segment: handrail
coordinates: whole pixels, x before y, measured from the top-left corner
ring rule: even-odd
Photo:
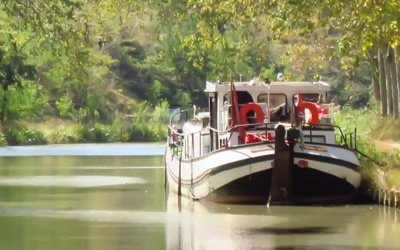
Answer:
[[[224,141],[218,140],[215,148],[210,145],[212,151],[219,149],[222,145],[230,143],[233,133],[231,133],[240,127],[247,126],[247,127],[251,126],[256,127],[258,126],[259,130],[264,128],[265,134],[269,130],[274,130],[276,126],[280,122],[275,122],[271,123],[263,123],[243,124],[239,124],[229,128],[225,130],[219,130],[208,126],[198,131],[188,133],[183,131],[178,133],[177,129],[170,126],[167,127],[172,135],[172,132],[178,136],[178,141],[174,141],[172,144],[179,148],[180,147],[185,146],[185,158],[188,159],[194,157],[195,151],[189,152],[190,142],[194,145],[194,137],[199,133],[199,142],[202,146],[202,136],[204,136],[203,132],[207,129],[210,133],[216,133],[222,136],[225,134],[230,133],[229,137],[221,137]],[[339,132],[338,135],[340,135],[341,141],[344,141],[347,145],[347,136],[345,136],[342,130],[339,126],[331,124],[317,124],[305,123],[301,125],[303,130],[311,132],[310,133],[311,138],[313,130],[326,129],[332,129],[333,131],[337,130]],[[206,153],[202,151],[201,147],[199,152],[199,156],[205,155]],[[187,140],[182,140],[183,138],[187,138]],[[312,142],[312,137],[309,141]],[[336,143],[331,144],[336,146]],[[191,140],[188,139],[192,136]],[[266,141],[265,139],[260,141]]]
[[[268,127],[268,125],[276,125],[280,123],[278,122],[275,122],[271,123],[263,123],[243,124],[239,124],[232,127],[226,130],[218,130],[209,126],[208,125],[205,129],[221,134],[233,131],[238,128],[240,127],[249,126],[265,126],[265,129],[276,129],[273,127]],[[331,124],[322,124],[302,123],[302,128],[306,125],[308,125],[307,129],[311,131],[318,130],[313,127],[320,127],[335,128],[339,131],[342,141],[346,142],[346,137],[343,132],[341,128],[339,126]],[[200,133],[205,130],[200,130],[202,131],[197,131],[192,133],[186,134],[189,135],[199,133]],[[176,131],[175,132],[173,132],[183,137],[184,133],[180,133]],[[167,127],[171,130],[176,130],[170,126]]]
[[[316,126],[320,127],[324,127],[331,128],[335,129],[335,128],[339,130],[340,135],[341,139],[341,141],[347,142],[346,138],[342,130],[339,126],[332,124],[321,124],[307,123],[303,123],[302,126],[307,125],[309,126],[309,130],[311,131],[316,130],[318,129],[313,129],[313,125],[315,128]]]

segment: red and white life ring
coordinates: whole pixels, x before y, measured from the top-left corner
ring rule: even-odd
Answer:
[[[298,103],[298,113],[301,113],[305,114],[305,110],[307,109],[310,111],[311,115],[311,116],[306,123],[316,124],[319,123],[319,116],[318,109],[316,105],[316,104],[309,102],[302,101]]]
[[[264,121],[264,113],[260,105],[253,103],[249,103],[244,106],[240,108],[240,118],[241,124],[248,124],[247,116],[248,112],[252,111],[255,112],[256,116],[257,116],[256,123],[263,123]],[[246,126],[245,128],[247,128]]]

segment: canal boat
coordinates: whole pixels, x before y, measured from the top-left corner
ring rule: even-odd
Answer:
[[[176,111],[170,118],[167,145],[164,159],[167,185],[170,191],[196,200],[201,199],[224,203],[249,204],[333,204],[351,202],[361,183],[360,163],[355,150],[356,137],[353,133],[344,135],[339,127],[333,125],[331,116],[333,105],[326,103],[327,95],[330,90],[330,84],[321,81],[313,82],[286,82],[282,81],[270,82],[254,79],[246,82],[207,82],[205,91],[208,95],[209,109],[203,112],[196,112],[188,119],[189,113],[183,110]]]

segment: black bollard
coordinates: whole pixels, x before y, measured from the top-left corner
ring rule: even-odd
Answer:
[[[272,176],[270,192],[268,204],[287,204],[291,203],[292,199],[293,191],[293,170],[294,158],[293,149],[294,145],[292,144],[287,145],[285,138],[285,130],[284,126],[280,125],[275,129],[275,149],[274,166],[272,172]]]

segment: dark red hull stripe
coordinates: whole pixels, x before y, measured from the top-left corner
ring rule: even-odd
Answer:
[[[302,153],[296,153],[295,151],[294,156],[296,158],[300,158],[312,160],[320,162],[323,162],[336,165],[354,170],[354,171],[359,172],[361,167],[355,164],[341,159],[337,159],[329,157],[318,155],[313,155]]]

